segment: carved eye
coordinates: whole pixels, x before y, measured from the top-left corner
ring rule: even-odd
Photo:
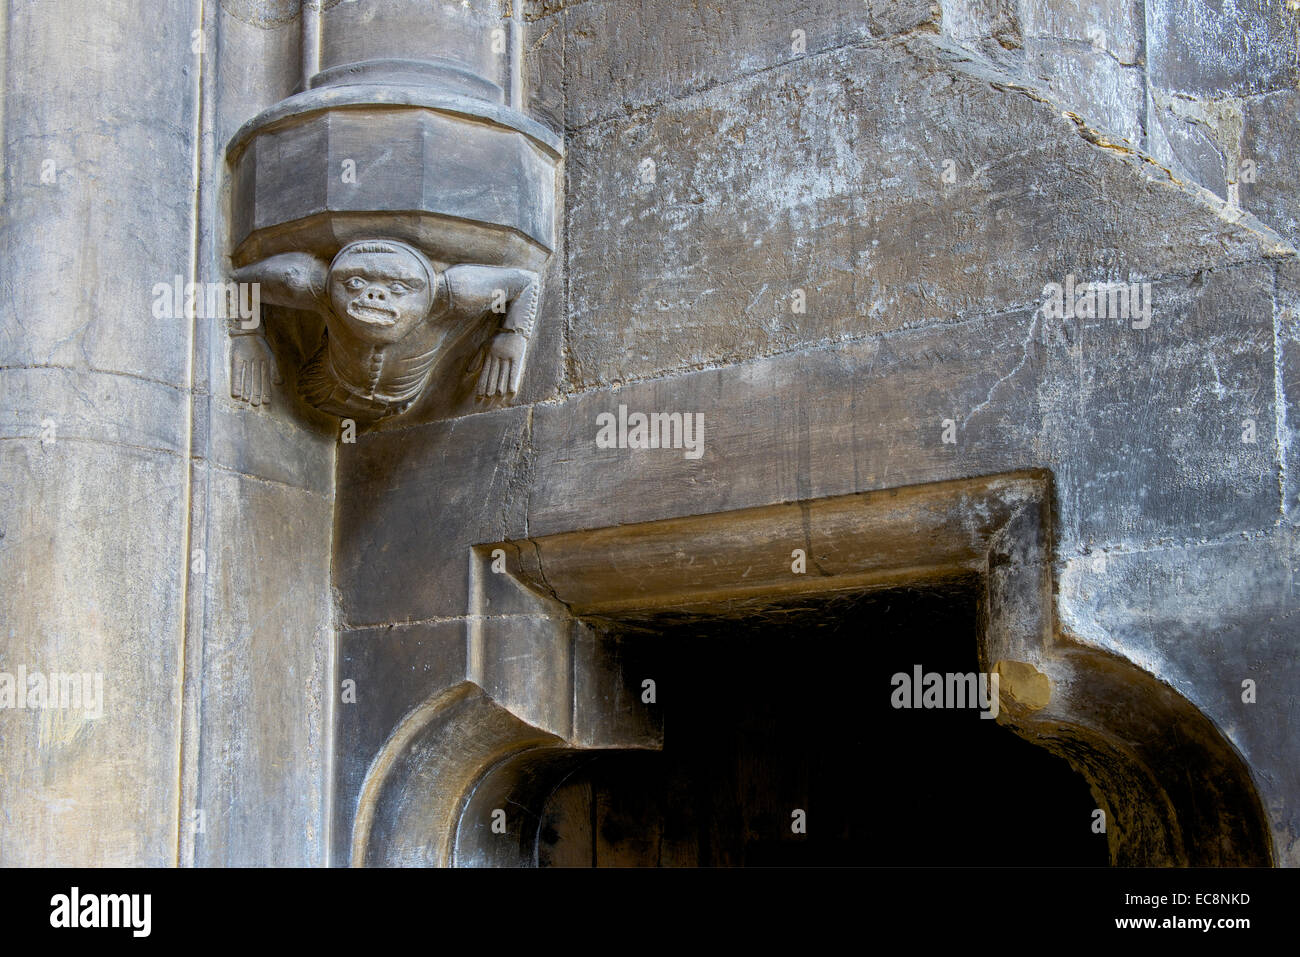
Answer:
[[[395,294],[402,294],[408,292],[411,288],[404,283],[399,281],[394,281],[390,287]]]
[[[362,278],[357,276],[352,276],[344,282],[345,287],[351,290],[355,291],[365,287],[367,282]]]

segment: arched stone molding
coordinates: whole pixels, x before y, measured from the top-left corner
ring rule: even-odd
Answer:
[[[631,678],[601,625],[664,615],[747,615],[791,596],[820,596],[978,576],[984,583],[979,653],[982,669],[999,677],[999,721],[1024,738],[1065,758],[1090,784],[1106,819],[1112,863],[1124,865],[1269,865],[1275,857],[1265,815],[1244,760],[1214,723],[1174,689],[1128,660],[1080,642],[1060,628],[1055,614],[1050,473],[1032,471],[553,535],[478,547],[472,556],[471,675],[489,689],[467,681],[414,710],[370,769],[354,834],[353,862],[371,864],[535,865],[538,856],[535,812],[576,765],[602,748],[661,746],[661,729],[637,718]],[[504,836],[489,827],[493,808],[515,807]],[[806,552],[807,574],[791,575],[790,556],[795,547]],[[552,679],[523,693],[520,675],[549,674]],[[487,570],[505,554],[507,575]],[[515,716],[522,712],[550,728],[545,731]]]
[[[470,682],[463,682],[437,695],[414,710],[395,731],[372,764],[360,797],[352,848],[352,866],[445,866],[451,864],[457,826],[466,800],[475,783],[498,762],[525,751],[556,746],[560,739],[522,722]]]

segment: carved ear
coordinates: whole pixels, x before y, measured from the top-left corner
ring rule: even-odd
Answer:
[[[319,309],[324,301],[328,264],[312,254],[293,252],[279,254],[234,271],[234,279],[239,282],[255,282],[259,284],[259,293],[262,300],[278,305],[301,309]]]

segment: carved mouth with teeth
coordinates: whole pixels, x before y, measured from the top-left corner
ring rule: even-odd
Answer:
[[[393,326],[398,318],[397,310],[384,306],[355,300],[347,306],[348,315],[363,323],[379,326]]]

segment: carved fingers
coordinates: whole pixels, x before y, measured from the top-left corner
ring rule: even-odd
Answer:
[[[255,406],[270,405],[274,385],[282,382],[274,356],[268,344],[259,335],[242,335],[233,337],[231,342],[230,393],[232,398]]]
[[[517,392],[525,361],[527,341],[523,336],[512,333],[500,333],[495,336],[487,348],[476,388],[476,396],[480,399],[489,399],[511,395]]]

